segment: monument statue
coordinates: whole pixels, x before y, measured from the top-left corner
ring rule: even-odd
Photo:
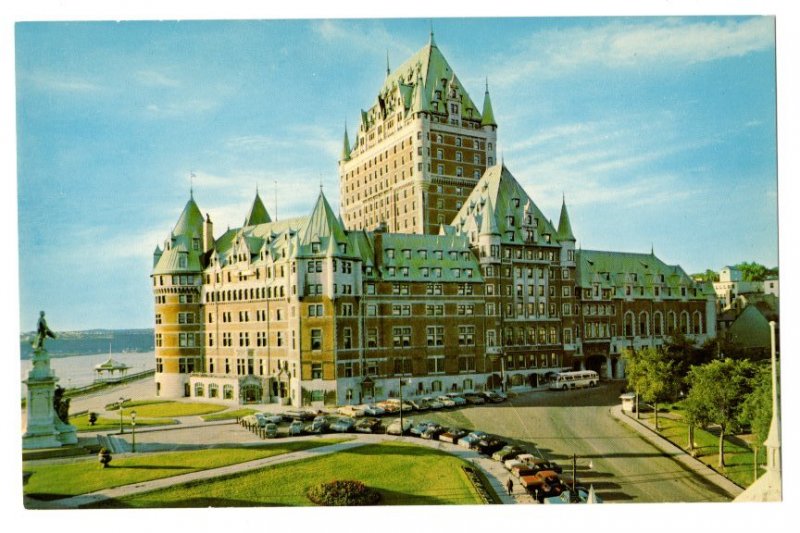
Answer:
[[[58,379],[50,366],[50,357],[44,346],[46,337],[56,338],[55,334],[50,330],[45,319],[45,312],[41,311],[37,326],[37,332],[33,344],[34,351],[31,369],[28,373],[28,378],[22,382],[27,386],[26,419],[26,430],[23,436],[23,449],[49,448],[78,443],[76,428],[68,423],[69,415],[69,399],[64,398],[64,389],[56,384]]]
[[[44,350],[44,343],[46,337],[56,338],[56,335],[49,328],[46,321],[44,311],[40,311],[40,316],[37,325],[37,333],[33,345],[34,350]]]

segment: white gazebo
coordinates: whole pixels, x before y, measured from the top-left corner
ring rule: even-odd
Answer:
[[[109,358],[104,362],[95,366],[94,369],[95,374],[94,383],[113,383],[121,381],[126,375],[130,367],[127,365]]]

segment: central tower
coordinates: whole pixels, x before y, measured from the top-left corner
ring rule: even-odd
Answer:
[[[476,106],[437,46],[431,33],[430,42],[391,73],[387,62],[386,78],[374,104],[366,111],[362,110],[357,134],[352,145],[345,128],[343,148],[339,163],[341,212],[345,226],[349,229],[375,229],[383,225],[391,233],[438,233],[440,225],[451,222],[486,169],[496,163],[496,125],[487,85],[481,112]]]

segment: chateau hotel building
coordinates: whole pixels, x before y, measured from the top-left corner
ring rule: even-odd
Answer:
[[[345,131],[340,168],[341,216],[337,216],[321,192],[308,216],[273,221],[257,193],[243,225],[215,237],[212,222],[190,198],[163,247],[156,247],[152,277],[155,305],[156,385],[159,396],[208,398],[235,403],[275,403],[307,405],[362,403],[398,395],[401,379],[406,397],[456,391],[543,386],[549,374],[567,368],[593,368],[608,378],[623,378],[622,349],[658,345],[679,332],[699,343],[715,335],[714,292],[694,283],[678,265],[667,265],[650,252],[645,254],[578,250],[565,202],[555,227],[509,171],[496,161],[496,125],[487,88],[480,112],[431,38],[429,43],[386,78],[374,105],[363,114],[352,146]]]

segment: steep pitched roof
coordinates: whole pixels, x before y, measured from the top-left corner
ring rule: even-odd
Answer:
[[[460,234],[478,233],[485,224],[493,224],[492,233],[500,234],[502,243],[520,243],[525,241],[527,228],[534,230],[539,245],[547,245],[548,234],[554,238],[550,242],[555,246],[555,229],[521,185],[505,166],[501,164],[487,169],[472,191],[451,223]],[[531,225],[527,226],[525,215],[530,215]],[[485,220],[489,216],[494,220]]]
[[[307,245],[313,242],[321,242],[321,237],[332,237],[339,243],[348,241],[344,229],[340,223],[339,219],[334,213],[323,193],[320,191],[317,201],[307,222],[302,231],[302,236],[300,242],[301,245]]]
[[[341,156],[341,160],[346,161],[350,161],[351,148],[348,137],[348,134],[346,126],[345,127],[342,152]]]
[[[257,191],[254,201],[248,214],[245,220],[244,226],[250,226],[267,223],[271,222],[271,218],[268,213]]]
[[[198,236],[202,234],[204,218],[193,198],[194,197],[190,197],[181,214],[172,232],[173,235],[194,235]]]
[[[565,201],[562,197],[562,205],[556,239],[560,241],[570,241],[575,242],[575,238],[571,226]]]
[[[770,337],[770,330],[768,321],[759,309],[754,305],[748,305],[730,326],[728,331],[729,339],[733,342],[741,345],[746,348],[768,348],[771,342]]]
[[[497,125],[494,115],[489,93],[488,86],[488,80],[484,97],[483,109],[482,113],[481,124],[483,126],[491,125],[496,127]]]

